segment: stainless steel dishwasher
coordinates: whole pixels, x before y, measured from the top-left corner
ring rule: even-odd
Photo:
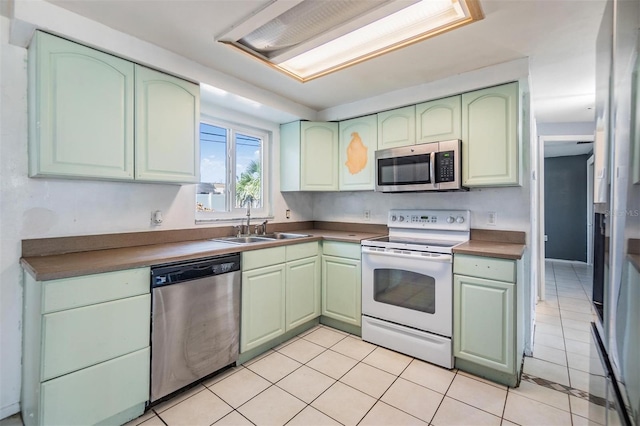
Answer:
[[[151,268],[152,304],[151,333],[151,403],[237,361],[239,351],[240,292],[241,288],[240,254],[231,254],[193,261],[160,265]]]

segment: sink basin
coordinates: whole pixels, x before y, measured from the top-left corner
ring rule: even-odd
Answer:
[[[229,243],[236,244],[243,244],[262,243],[276,240],[300,238],[309,237],[310,235],[306,234],[288,233],[280,232],[263,235],[246,236],[238,237],[228,237],[215,239],[212,241]]]
[[[265,237],[267,238],[280,240],[281,239],[291,239],[308,237],[311,235],[305,234],[289,233],[280,232],[276,233],[275,233],[263,235],[260,237]]]
[[[273,241],[274,238],[269,238],[262,236],[246,236],[242,237],[229,237],[225,238],[215,239],[215,241],[218,241],[230,243],[239,244],[262,243],[270,241]]]

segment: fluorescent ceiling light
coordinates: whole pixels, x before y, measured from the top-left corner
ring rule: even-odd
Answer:
[[[252,55],[302,82],[316,78],[481,19],[483,15],[477,0],[296,0],[276,0],[247,20],[235,26],[217,39]]]

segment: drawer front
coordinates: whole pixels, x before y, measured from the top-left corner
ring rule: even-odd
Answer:
[[[325,255],[349,258],[357,260],[361,260],[361,245],[356,243],[351,243],[331,241],[323,241],[322,253]]]
[[[510,260],[459,254],[454,255],[454,274],[464,275],[496,280],[513,283],[516,283],[516,261]]]
[[[309,243],[304,243],[286,246],[286,261],[291,261],[301,259],[318,255],[318,242],[307,242]]]
[[[51,425],[86,425],[95,424],[149,399],[149,370],[150,356],[148,347],[141,350],[46,382],[41,385],[41,416],[42,424]]]
[[[138,268],[134,269],[48,281],[43,282],[43,313],[46,313],[69,309],[150,293],[150,268]]]
[[[43,315],[42,326],[43,353],[42,362],[42,382],[143,348],[149,346],[150,314],[150,294],[69,310]]]
[[[283,246],[244,252],[242,253],[241,260],[242,270],[245,271],[267,266],[283,263],[286,261],[286,248]]]

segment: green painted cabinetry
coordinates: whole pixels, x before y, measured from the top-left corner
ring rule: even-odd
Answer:
[[[44,425],[49,424],[80,425],[101,423],[122,424],[142,414],[149,395],[150,354],[149,349],[151,304],[150,303],[149,268],[128,270],[41,282],[35,281],[29,274],[25,274],[23,349],[22,414],[25,425]]]
[[[361,326],[361,249],[359,244],[327,241],[323,243],[322,268],[322,315],[351,325]]]
[[[240,352],[243,353],[259,347],[298,326],[320,316],[320,268],[317,241],[245,252],[242,253],[242,296],[240,346]]]
[[[339,187],[338,169],[339,149],[339,140],[338,123],[328,122],[316,122],[298,121],[281,125],[280,139],[281,191],[337,191]]]
[[[199,86],[141,66],[120,58],[38,31],[35,35],[29,50],[29,102],[30,116],[29,139],[29,174],[33,177],[50,177],[190,183],[197,182],[199,174],[199,142],[197,133],[199,118]]]
[[[200,160],[198,131],[200,118],[199,86],[195,84],[140,66],[136,66],[135,159],[135,179],[144,181],[197,183],[199,179]]]
[[[381,112],[377,114],[378,128],[378,149],[384,149],[412,145],[416,143],[415,119],[416,119],[415,109],[415,105],[409,106],[392,110]]]
[[[340,191],[365,190],[374,190],[375,186],[375,152],[377,148],[377,118],[376,114],[339,122],[340,137],[339,148],[339,187]]]
[[[475,91],[462,94],[462,151],[463,185],[468,187],[497,186],[515,186],[520,184],[519,166],[520,156],[518,139],[519,95],[517,82]]]
[[[242,294],[240,351],[243,352],[254,348],[284,333],[285,326],[285,264],[279,264],[242,272]]]
[[[416,143],[424,143],[441,141],[462,138],[461,121],[461,95],[426,102],[416,105]]]
[[[454,257],[454,323],[453,338],[456,367],[511,386],[517,385],[519,378],[520,365],[522,358],[521,347],[518,343],[522,338],[518,333],[518,314],[517,263],[513,260],[499,259],[457,254]]]
[[[29,141],[29,176],[82,177],[104,179],[134,179],[134,63],[40,32],[36,32],[29,53],[30,82],[29,101],[30,118]]]

